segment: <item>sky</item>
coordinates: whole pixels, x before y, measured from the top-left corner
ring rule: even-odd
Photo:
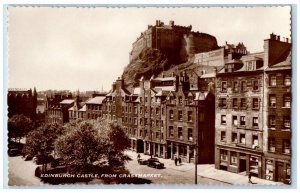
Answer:
[[[8,88],[31,88],[36,87],[37,91],[50,89],[79,91],[92,90],[110,90],[113,82],[122,74],[123,70],[129,62],[129,53],[136,38],[150,25],[155,25],[155,20],[160,20],[166,24],[172,19],[176,25],[188,26],[192,24],[192,30],[210,34],[216,37],[219,46],[225,45],[225,41],[231,44],[243,43],[251,53],[263,51],[263,40],[268,39],[271,32],[281,36],[290,38],[291,34],[290,29],[290,7],[239,7],[223,8],[219,7],[201,8],[107,8],[100,7],[94,8],[66,7],[8,7],[8,63],[9,73]]]

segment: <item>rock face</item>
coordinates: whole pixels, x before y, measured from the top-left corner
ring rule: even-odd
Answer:
[[[151,48],[145,48],[139,55],[139,56],[128,64],[125,68],[122,75],[124,79],[125,84],[129,87],[137,86],[140,78],[144,75],[144,78],[148,79],[153,75],[155,76],[165,70],[168,70],[170,67],[169,61],[165,55],[159,50]]]

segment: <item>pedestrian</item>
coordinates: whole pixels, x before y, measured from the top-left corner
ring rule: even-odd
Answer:
[[[179,165],[181,165],[181,157],[178,158]]]
[[[177,161],[178,161],[177,157],[175,157],[175,166],[177,166]]]
[[[247,182],[252,184],[251,178],[252,176],[251,172],[249,172],[248,179],[250,180]]]
[[[138,154],[137,157],[138,161],[141,157],[140,154]]]

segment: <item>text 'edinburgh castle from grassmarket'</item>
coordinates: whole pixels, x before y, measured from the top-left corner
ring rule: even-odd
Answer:
[[[262,51],[257,53],[250,53],[241,41],[238,45],[226,43],[222,46],[218,46],[216,37],[208,34],[192,31],[192,26],[178,26],[172,21],[167,25],[157,19],[155,26],[150,25],[137,39],[132,45],[132,49],[129,55],[130,65],[137,67],[130,69],[132,74],[141,68],[151,68],[147,66],[138,66],[145,60],[145,53],[151,49],[160,52],[165,62],[162,70],[157,71],[155,64],[149,72],[156,70],[151,76],[136,74],[134,84],[128,85],[123,75],[119,77],[112,85],[111,90],[106,94],[94,94],[90,99],[84,99],[78,96],[56,94],[52,97],[47,96],[45,108],[45,122],[62,124],[78,119],[91,119],[104,118],[116,121],[121,124],[130,138],[131,144],[131,149],[137,152],[168,159],[181,158],[183,162],[203,164],[215,164],[215,168],[235,173],[250,174],[267,180],[285,182],[290,180],[291,174],[291,50],[290,40],[271,33],[269,38],[264,40],[264,46]],[[8,91],[8,100],[22,99],[22,95],[18,98],[12,91]],[[13,109],[13,104],[9,104],[9,108]],[[153,59],[151,53],[149,61]]]

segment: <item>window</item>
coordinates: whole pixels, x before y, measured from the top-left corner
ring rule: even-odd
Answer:
[[[238,82],[237,81],[233,81],[233,92],[238,92]]]
[[[284,97],[283,101],[284,99],[283,103],[284,107],[286,107],[290,108],[291,104],[291,100],[290,95],[284,95]]]
[[[137,107],[134,107],[134,113],[137,114]]]
[[[172,121],[174,117],[174,113],[173,110],[171,110],[170,109],[169,114],[170,112],[169,117]]]
[[[285,129],[290,129],[291,126],[290,117],[286,116],[283,118],[283,120],[284,126],[283,124],[284,128]]]
[[[290,75],[286,75],[284,78],[284,85],[286,86],[290,86],[291,84],[291,76]]]
[[[235,152],[231,152],[231,153],[230,157],[231,155],[230,164],[235,165],[237,165],[237,153]]]
[[[144,119],[140,118],[140,125],[143,125],[143,120]]]
[[[177,97],[179,98],[179,104],[183,104],[183,100],[181,96]]]
[[[137,125],[137,118],[134,118],[134,124]]]
[[[245,144],[246,142],[245,138],[245,134],[240,134],[240,141],[238,141],[242,144]]]
[[[254,80],[253,83],[253,90],[256,91],[259,89],[258,82],[258,80]]]
[[[270,75],[269,85],[272,86],[276,86],[276,75]]]
[[[164,108],[162,106],[161,110],[161,114],[164,115]]]
[[[257,98],[253,98],[252,101],[252,108],[254,109],[258,109],[259,107],[259,99]]]
[[[192,128],[188,128],[188,139],[189,141],[193,141],[193,129]]]
[[[143,112],[143,107],[140,107],[140,114],[144,113]]]
[[[258,127],[258,117],[253,117],[253,119],[252,123],[253,127]]]
[[[273,178],[273,161],[271,160],[266,160],[266,178],[267,180],[271,180],[272,182]]]
[[[173,138],[174,136],[174,130],[173,126],[169,126],[169,137]]]
[[[221,124],[226,124],[226,115],[221,115]]]
[[[193,104],[193,96],[188,96],[188,104]]]
[[[156,139],[159,139],[159,132],[156,132]]]
[[[237,109],[238,107],[238,99],[237,98],[233,98],[232,105],[233,108]]]
[[[178,127],[178,139],[182,139],[181,140],[183,139],[182,131],[182,127]]]
[[[188,111],[188,121],[191,122],[192,122],[192,111]]]
[[[139,136],[142,136],[142,130],[140,130]]]
[[[160,126],[159,125],[159,120],[156,120],[156,127]]]
[[[237,143],[237,134],[238,133],[234,132],[232,134],[232,143]]]
[[[226,131],[221,131],[221,141],[226,142]]]
[[[159,115],[159,108],[156,108],[156,115]]]
[[[227,82],[223,81],[222,83],[221,81],[221,90],[222,92],[226,92],[227,90]]]
[[[275,139],[273,138],[269,138],[268,141],[268,150],[271,152],[275,152]]]
[[[276,95],[272,94],[273,95],[269,95],[269,107],[276,107]]]
[[[246,98],[241,98],[241,103],[240,107],[243,109],[246,109],[246,105],[247,107],[246,102]]]
[[[246,91],[246,81],[241,81],[241,91],[244,92]]]
[[[237,117],[238,116],[233,115],[232,118],[232,124],[235,126],[239,125],[238,124],[237,120],[238,122]]]
[[[132,111],[132,107],[130,105],[129,109],[129,113],[133,112]]]
[[[274,128],[275,129],[276,122],[275,117],[275,115],[269,115],[269,126],[270,128]]]
[[[221,161],[227,161],[227,150],[222,150],[221,148],[220,153],[221,157]]]
[[[148,99],[148,97],[145,97],[145,103],[147,103]]]
[[[283,153],[288,154],[290,154],[290,140],[283,140]]]
[[[258,136],[257,135],[253,135],[252,138],[252,148],[257,148],[259,144],[258,141]]]
[[[289,179],[290,179],[291,173],[291,171],[290,164],[287,164],[286,167],[286,178]]]
[[[178,111],[178,120],[182,121],[183,119],[182,111],[180,111],[182,110]]]
[[[224,108],[226,107],[226,98],[220,98],[219,101],[219,107]]]
[[[246,124],[245,120],[245,116],[241,116],[240,119],[240,126],[245,126]]]

